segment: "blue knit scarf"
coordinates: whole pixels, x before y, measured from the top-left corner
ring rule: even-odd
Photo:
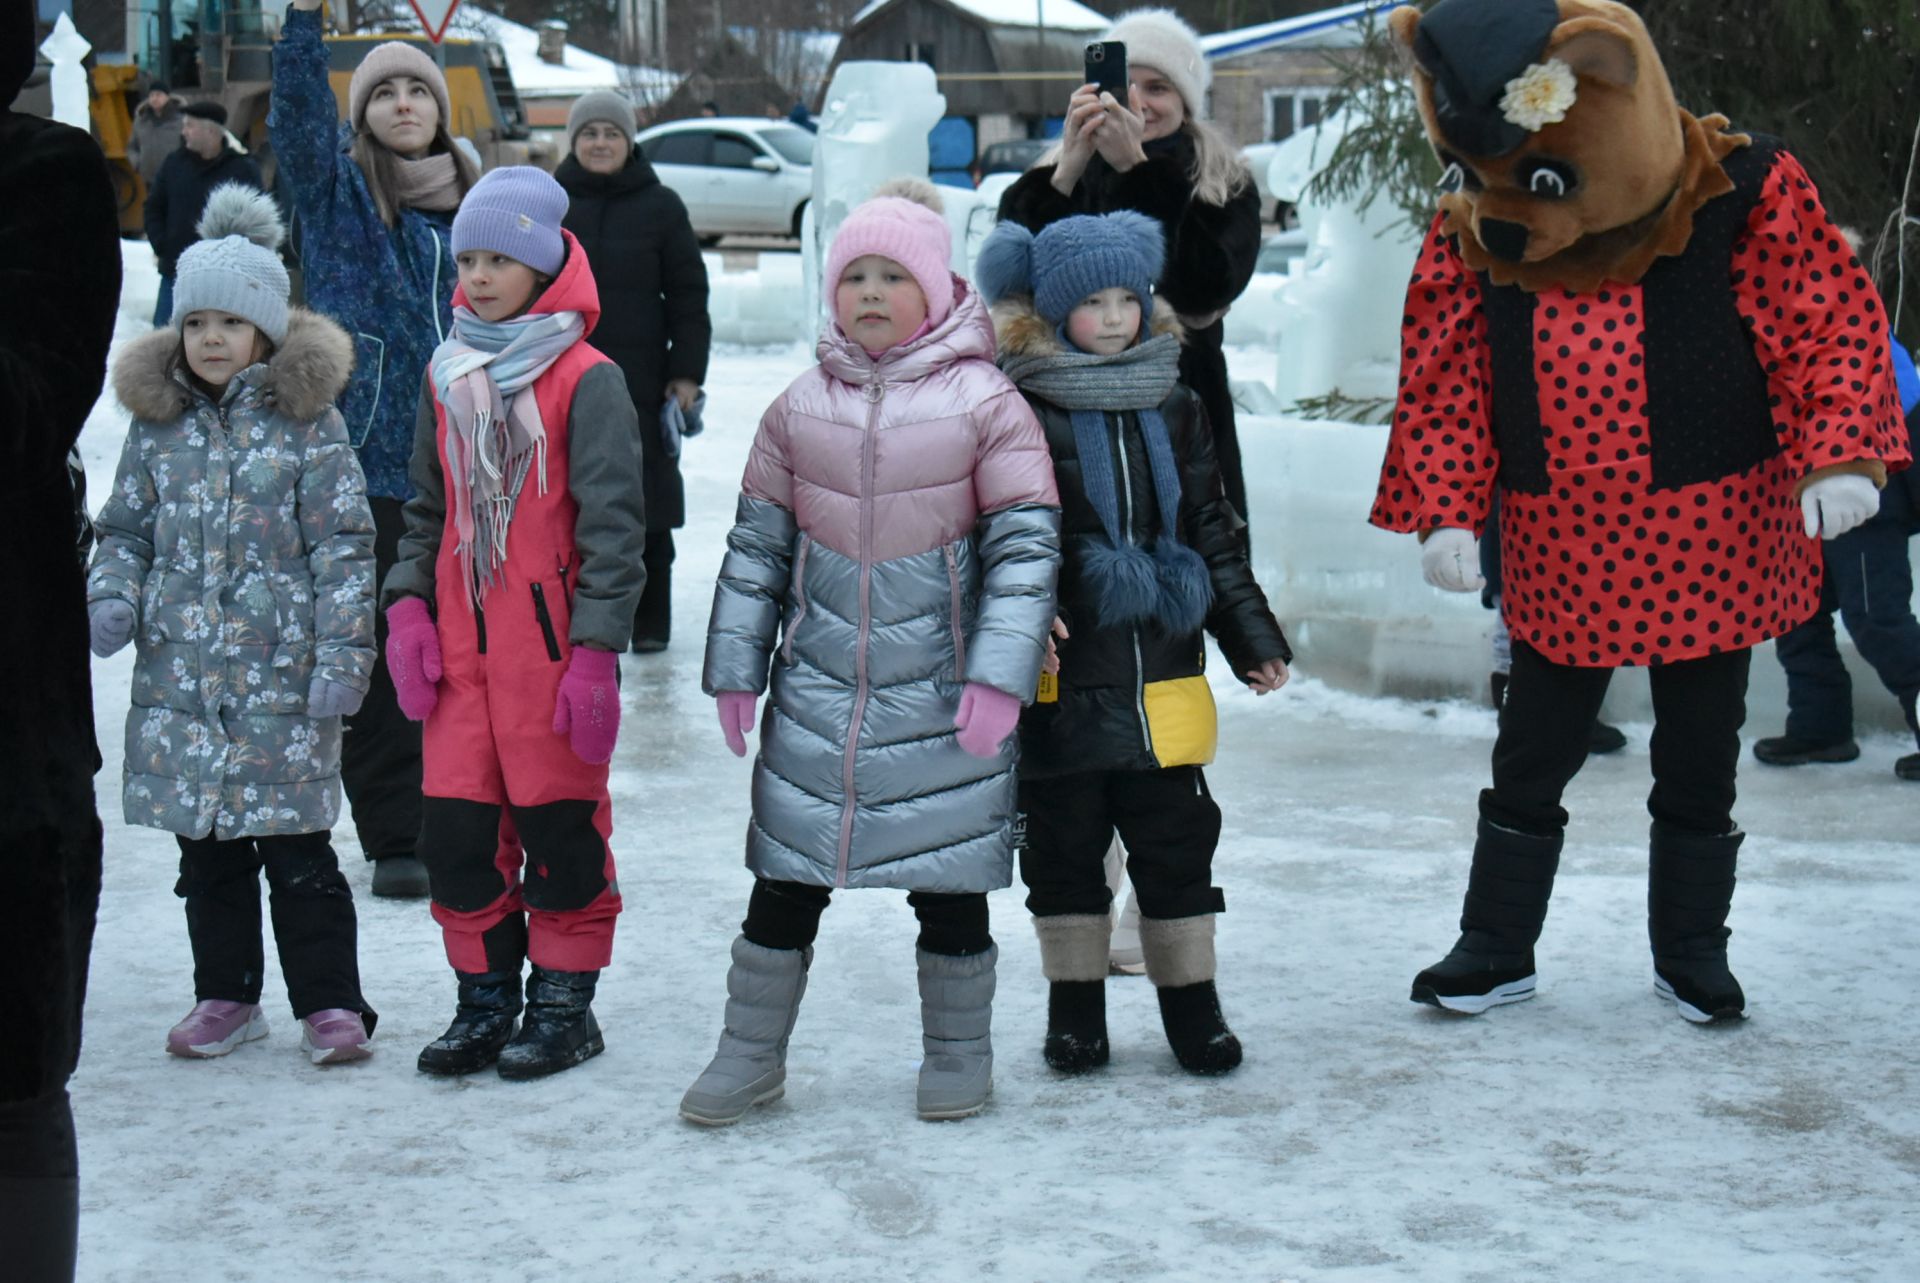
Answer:
[[[1094,355],[1071,349],[1043,355],[1002,357],[1002,370],[1018,387],[1069,411],[1085,494],[1101,520],[1106,539],[1088,549],[1083,569],[1094,590],[1097,623],[1114,627],[1154,624],[1177,636],[1202,626],[1212,603],[1211,579],[1204,559],[1178,539],[1181,479],[1166,425],[1159,409],[1178,381],[1179,341],[1166,333],[1114,355]],[[1121,519],[1112,442],[1106,415],[1128,411],[1136,413],[1159,510],[1159,532],[1150,551],[1134,544]]]

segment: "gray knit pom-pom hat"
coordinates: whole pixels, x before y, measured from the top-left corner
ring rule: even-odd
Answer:
[[[284,239],[284,228],[276,204],[267,195],[238,183],[224,183],[212,191],[195,231],[203,238],[185,250],[177,261],[171,324],[181,330],[187,314],[210,309],[240,316],[253,324],[276,346],[284,340],[288,324],[289,278],[276,250]]]

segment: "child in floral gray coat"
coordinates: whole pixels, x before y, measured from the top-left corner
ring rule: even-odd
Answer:
[[[360,993],[353,900],[329,842],[340,794],[341,717],[360,706],[374,658],[373,531],[363,476],[333,402],[351,371],[351,340],[331,320],[287,305],[288,279],[274,250],[284,235],[271,200],[234,185],[215,190],[198,228],[203,238],[179,257],[172,327],[129,344],[112,373],[115,392],[134,415],[112,493],[98,518],[99,542],[87,583],[92,648],[102,658],[137,643],[125,747],[125,820],[175,832],[182,852],[179,881],[195,960],[196,1008],[169,1033],[167,1051],[185,1057],[219,1056],[267,1032],[259,1003],[263,969],[258,874],[267,871],[275,936],[304,1051],[316,1065],[365,1058],[376,1017]]]

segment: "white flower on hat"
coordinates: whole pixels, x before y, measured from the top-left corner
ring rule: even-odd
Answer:
[[[1520,75],[1507,83],[1499,105],[1505,120],[1531,132],[1563,120],[1576,99],[1577,81],[1572,68],[1563,60],[1552,58],[1543,63],[1532,64]]]

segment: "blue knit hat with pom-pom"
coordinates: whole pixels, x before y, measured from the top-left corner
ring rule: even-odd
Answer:
[[[989,305],[1014,294],[1031,294],[1038,315],[1056,326],[1084,299],[1105,288],[1127,288],[1140,298],[1143,321],[1151,316],[1153,286],[1165,264],[1164,230],[1157,220],[1129,209],[1101,215],[1077,215],[1056,221],[1035,234],[1016,223],[1001,221],[984,243],[976,263],[975,279]]]

